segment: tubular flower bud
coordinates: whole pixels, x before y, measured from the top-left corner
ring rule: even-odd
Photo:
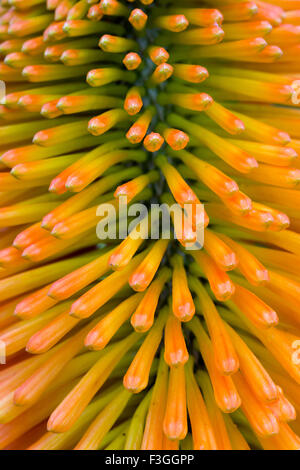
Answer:
[[[300,323],[299,318],[300,278],[300,195],[300,109],[300,0],[207,0],[203,2],[192,0],[43,0],[0,0],[0,424],[0,450],[145,450],[149,451],[232,450],[299,450]]]
[[[140,57],[137,53],[133,52],[129,52],[131,53],[127,53],[123,60],[123,62],[125,66],[128,70],[134,70],[138,68],[142,61]]]

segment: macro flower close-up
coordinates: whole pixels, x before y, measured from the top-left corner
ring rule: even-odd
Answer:
[[[0,0],[0,450],[27,450],[175,451],[219,450],[300,450],[300,5],[300,0]]]

